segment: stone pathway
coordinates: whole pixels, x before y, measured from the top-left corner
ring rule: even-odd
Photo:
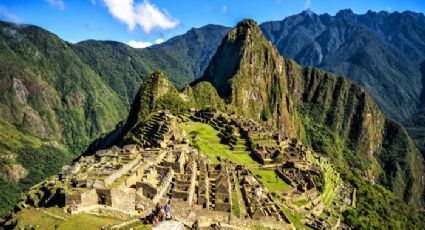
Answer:
[[[66,221],[67,219],[62,217],[48,212],[41,209],[37,209],[40,211],[52,217]]]
[[[172,221],[167,221],[161,222],[156,226],[153,227],[154,230],[184,230],[185,228],[184,224],[183,224],[180,222],[175,221],[171,220]]]

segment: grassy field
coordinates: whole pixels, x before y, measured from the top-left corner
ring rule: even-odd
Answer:
[[[48,208],[46,209],[41,209],[45,211],[45,212],[35,209],[30,209],[22,211],[18,213],[16,218],[18,222],[17,227],[31,226],[37,229],[51,229],[70,230],[74,229],[97,230],[103,226],[114,225],[123,222],[123,220],[110,217],[101,217],[93,215],[82,213],[84,214],[71,215],[64,213],[61,209],[57,208]]]
[[[229,145],[221,144],[219,136],[218,137],[219,132],[209,125],[204,123],[189,121],[180,125],[185,130],[186,134],[188,134],[194,131],[197,132],[196,143],[201,151],[215,163],[220,163],[217,159],[218,155],[222,158],[228,159],[242,165],[251,166],[251,171],[259,177],[270,192],[281,192],[287,190],[292,187],[286,183],[277,176],[274,170],[259,169],[255,168],[261,165],[251,157],[249,151],[232,151]],[[190,140],[193,145],[195,140]]]
[[[262,180],[263,184],[267,187],[270,192],[274,192],[278,193],[289,190],[292,186],[290,185],[285,182],[276,174],[274,170],[266,169],[260,169],[252,168],[251,171],[258,176]]]
[[[290,210],[284,205],[280,205],[281,210],[282,210],[294,226],[297,229],[308,229],[302,222],[302,217],[300,214],[296,213],[295,213]]]
[[[217,157],[219,156],[226,159],[232,160],[238,164],[249,165],[259,165],[259,163],[251,158],[248,151],[232,151],[229,145],[221,144],[219,136],[218,137],[219,132],[209,125],[204,123],[189,121],[185,123],[181,123],[181,126],[185,131],[187,135],[195,130],[198,133],[196,142],[202,152],[214,162],[212,163],[219,163]],[[189,140],[193,144],[194,140]]]
[[[231,195],[232,203],[232,212],[236,217],[240,217],[240,208],[238,199],[238,195],[237,195],[236,191],[233,191]]]

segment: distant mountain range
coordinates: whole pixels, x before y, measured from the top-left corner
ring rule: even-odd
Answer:
[[[125,120],[142,81],[153,71],[162,70],[179,89],[201,77],[208,66],[215,52],[230,28],[217,25],[208,25],[173,38],[164,43],[145,49],[135,49],[118,42],[92,40],[71,44],[36,26],[11,24],[3,22],[0,26],[0,87],[4,93],[0,94],[0,122],[3,132],[0,136],[0,159],[1,215],[5,214],[19,198],[19,191],[23,191],[41,179],[58,171],[62,165],[82,153],[92,141],[114,130],[119,123]],[[365,88],[385,115],[397,121],[405,123],[421,150],[425,133],[425,112],[422,108],[424,103],[421,66],[425,59],[425,15],[406,11],[402,13],[373,12],[357,15],[347,9],[335,15],[317,15],[309,10],[276,22],[267,22],[260,25],[262,32],[284,57],[294,59],[301,64],[318,67],[347,77]],[[400,166],[388,164],[387,167],[403,167],[402,171],[408,169],[410,162]],[[203,86],[191,91],[198,94],[211,86]],[[389,171],[388,179],[397,176],[397,170]],[[395,186],[388,181],[388,187]],[[407,198],[412,194],[404,194]]]

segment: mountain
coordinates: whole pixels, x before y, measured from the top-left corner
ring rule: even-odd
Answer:
[[[332,16],[327,14],[319,15],[305,11],[300,14],[288,17],[281,21],[267,22],[262,24],[261,27],[265,35],[278,49],[283,56],[293,58],[298,62],[304,65],[314,66],[337,74],[346,76],[358,84],[364,87],[377,103],[385,114],[396,121],[402,122],[413,114],[419,101],[422,88],[421,76],[419,65],[425,58],[425,18],[423,14],[406,11],[402,13],[375,12],[369,11],[365,14],[358,15],[349,10],[343,10]]]
[[[352,123],[339,119],[345,116],[341,111],[350,111],[347,119],[351,120],[352,111],[339,107],[345,100],[329,103],[329,97],[346,93],[349,100],[359,93],[351,94],[354,89],[346,82],[314,69],[303,71],[315,76],[328,75],[328,81],[309,82],[314,90],[316,86],[328,88],[329,92],[323,95],[320,89],[316,94],[307,96],[306,89],[298,91],[303,99],[317,101],[321,97],[327,98],[319,103],[326,109],[313,119],[304,111],[314,111],[298,104],[299,98],[293,95],[291,90],[298,81],[277,79],[265,84],[258,94],[250,94],[249,98],[263,97],[266,106],[260,106],[251,100],[238,111],[238,103],[244,103],[241,97],[247,93],[240,89],[234,95],[240,98],[233,101],[233,106],[224,106],[233,98],[227,95],[229,87],[215,91],[213,81],[185,86],[203,74],[218,47],[230,28],[214,25],[193,29],[164,43],[145,49],[134,49],[118,42],[92,40],[71,44],[36,26],[14,24],[2,22],[0,26],[0,86],[3,92],[0,96],[1,125],[5,128],[0,140],[2,178],[0,215],[6,213],[19,198],[19,193],[47,176],[58,172],[61,166],[82,153],[92,141],[113,131],[117,125],[124,121],[142,81],[152,72],[161,69],[179,89],[185,89],[180,94],[188,107],[228,109],[252,117],[258,117],[270,123],[277,120],[281,128],[285,127],[288,135],[301,136],[317,148],[331,150],[340,161],[353,162],[350,156],[362,149],[370,150],[377,146],[397,144],[408,150],[405,154],[394,154],[391,158],[382,157],[381,150],[366,154],[373,162],[364,164],[377,166],[368,176],[380,174],[383,184],[390,188],[399,188],[398,195],[414,201],[419,191],[412,185],[418,171],[412,164],[415,150],[405,132],[398,124],[385,119],[385,141],[378,140],[369,146],[359,144],[365,136],[373,136],[375,127],[361,134],[355,134],[357,129],[363,130],[360,126],[346,127]],[[279,22],[264,23],[260,27],[267,39],[277,46],[277,50],[287,58],[293,58],[301,64],[312,65],[346,76],[364,87],[386,115],[399,122],[411,117],[404,123],[423,151],[423,125],[420,105],[423,101],[422,78],[419,67],[424,58],[423,33],[424,15],[410,12],[396,13],[372,12],[362,15],[356,15],[349,11],[342,11],[335,16],[320,15],[304,12]],[[267,68],[261,71],[261,77],[273,78],[269,74],[275,64],[297,68],[295,63],[287,59],[279,60],[277,52],[267,49],[267,62],[260,56],[253,56]],[[357,96],[355,109],[370,105],[368,95],[364,100]],[[350,145],[351,150],[341,157],[342,147],[335,147],[329,144],[336,141],[342,146]],[[346,88],[340,92],[329,93],[340,85],[350,88],[348,94]],[[213,60],[211,77],[217,73],[213,66],[226,65]],[[268,45],[262,39],[261,46],[252,48],[264,49]],[[39,177],[33,180],[28,177],[32,173],[39,173]],[[22,157],[31,152],[37,152],[33,158]],[[392,141],[393,136],[401,136],[402,142]],[[312,143],[323,137],[328,143]],[[240,75],[252,74],[244,68]],[[298,125],[300,120],[314,125]],[[50,168],[51,157],[58,157]],[[319,134],[308,139],[306,133]],[[41,164],[33,164],[40,159],[47,159]],[[248,83],[236,77],[241,85]],[[10,137],[19,137],[12,143]],[[385,167],[385,172],[376,173]],[[377,115],[378,120],[382,121],[381,115]],[[277,76],[286,75],[280,71]],[[339,136],[333,135],[336,129]],[[256,84],[254,80],[247,84]]]
[[[229,29],[219,26],[209,25],[199,29],[193,29],[181,36],[176,37],[160,45],[146,49],[135,49],[118,42],[88,40],[75,44],[68,43],[57,36],[36,26],[0,22],[0,83],[2,91],[0,98],[1,123],[5,131],[0,139],[1,189],[0,216],[6,215],[20,197],[20,193],[47,176],[58,172],[63,165],[83,153],[93,141],[103,136],[107,139],[111,139],[107,134],[113,131],[120,122],[124,121],[142,80],[156,69],[163,69],[177,86],[182,88],[200,74],[224,35]],[[40,164],[35,162],[44,158],[37,158],[39,151],[47,159]],[[22,159],[29,152],[33,152],[33,158]],[[49,165],[49,157],[60,159]],[[40,176],[29,176],[39,172]],[[16,141],[10,141],[14,136]],[[51,156],[44,155],[51,152]]]
[[[413,229],[423,225],[420,215],[415,209],[422,207],[424,163],[420,154],[404,128],[399,124],[385,117],[376,104],[363,88],[343,77],[311,67],[302,67],[295,62],[282,57],[274,46],[268,42],[255,22],[251,20],[243,20],[226,35],[202,77],[176,95],[177,91],[170,83],[164,73],[158,72],[151,75],[144,81],[136,98],[129,116],[129,127],[124,139],[124,143],[131,143],[138,140],[144,140],[143,135],[150,132],[148,115],[158,110],[169,108],[174,115],[184,114],[184,110],[176,109],[175,103],[187,108],[191,106],[200,108],[195,98],[212,98],[213,103],[203,108],[215,109],[242,117],[250,118],[276,128],[290,137],[298,138],[318,152],[327,155],[345,182],[357,189],[358,194],[356,206],[342,211],[344,218],[343,223],[353,228],[387,228],[410,225]],[[201,87],[206,89],[196,95],[193,91]],[[169,95],[174,95],[175,101],[168,101]]]
[[[58,172],[63,165],[79,155],[96,138],[101,134],[114,129],[116,124],[125,118],[126,113],[124,104],[116,93],[87,65],[78,56],[71,45],[49,32],[35,26],[11,24],[0,22],[0,80],[1,84],[0,107],[2,130],[0,161],[3,174],[0,179],[2,184],[1,189],[0,215],[6,214],[20,196],[20,192],[52,174]]]
[[[138,91],[138,87],[145,77],[156,70],[160,69],[166,73],[174,84],[180,89],[184,87],[202,74],[220,42],[229,29],[226,27],[215,25],[207,25],[198,29],[193,28],[183,35],[177,36],[161,44],[151,47],[143,49],[135,49],[119,42],[90,40],[77,43],[74,47],[83,61],[93,69],[96,73],[107,81],[110,87],[116,91],[129,108],[132,101]]]
[[[405,130],[401,125],[385,117],[373,100],[363,88],[342,77],[314,68],[300,66],[293,61],[282,58],[276,49],[265,38],[256,23],[250,20],[244,20],[229,32],[218,49],[204,75],[198,82],[208,81],[216,88],[218,93],[226,102],[228,111],[247,117],[264,121],[276,127],[289,136],[300,138],[316,150],[329,156],[340,172],[357,176],[373,183],[378,182],[390,189],[399,197],[412,204],[420,205],[424,188],[424,166],[423,159]]]

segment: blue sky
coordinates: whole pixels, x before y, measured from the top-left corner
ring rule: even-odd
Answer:
[[[350,8],[356,13],[364,13],[368,10],[378,11],[385,10],[392,12],[409,10],[417,12],[425,12],[425,0],[286,0],[155,0],[0,0],[0,20],[37,25],[50,31],[71,42],[76,42],[88,39],[113,40],[141,47],[160,42],[176,35],[181,34],[193,27],[200,27],[207,24],[218,24],[228,26],[233,26],[243,18],[251,18],[260,23],[265,21],[280,20],[288,16],[299,13],[308,7],[317,14],[328,13],[333,15],[340,10]]]

